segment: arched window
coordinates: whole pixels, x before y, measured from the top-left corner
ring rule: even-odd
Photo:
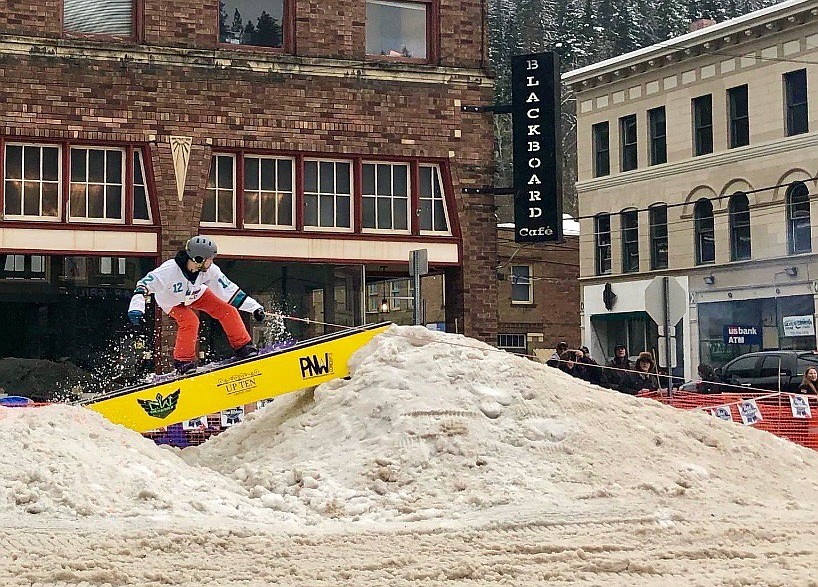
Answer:
[[[597,275],[605,275],[611,273],[611,225],[610,214],[606,213],[601,213],[595,216],[595,262]]]
[[[621,214],[622,264],[624,273],[639,271],[639,243],[638,220],[638,210],[625,210]]]
[[[656,204],[649,208],[651,254],[651,269],[666,269],[668,266],[668,232],[667,205],[663,204]]]
[[[728,206],[729,218],[729,227],[731,251],[731,260],[735,261],[751,259],[751,237],[750,220],[749,201],[746,194],[738,192],[730,197]]]
[[[811,234],[810,213],[809,190],[803,182],[795,182],[787,189],[786,200],[789,254],[811,253]]]
[[[715,263],[715,238],[713,208],[712,203],[709,199],[703,198],[697,201],[694,207],[695,239],[696,265]]]

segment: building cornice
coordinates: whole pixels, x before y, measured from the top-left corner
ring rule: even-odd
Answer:
[[[572,86],[576,92],[641,74],[648,70],[657,69],[715,51],[723,51],[741,46],[769,35],[778,34],[782,30],[814,21],[818,13],[818,0],[787,0],[778,4],[637,50],[562,74],[563,82]]]
[[[722,152],[699,156],[678,162],[664,164],[577,182],[576,187],[578,194],[614,187],[655,180],[670,177],[678,177],[679,175],[724,165],[745,162],[761,157],[818,147],[818,133],[809,133],[775,140],[770,142],[731,149]]]
[[[609,283],[613,284],[633,281],[648,280],[658,276],[670,276],[695,278],[713,274],[736,272],[749,268],[766,268],[784,263],[789,266],[818,261],[818,253],[812,252],[801,254],[759,258],[715,264],[694,265],[676,268],[657,270],[650,270],[631,273],[621,273],[602,275],[588,275],[579,277],[579,281],[585,286]],[[751,286],[731,286],[726,289],[738,289]]]
[[[279,75],[343,78],[373,81],[443,85],[493,87],[493,80],[482,70],[362,60],[329,59],[267,53],[243,53],[222,49],[209,50],[141,45],[115,45],[83,40],[0,35],[0,55],[35,56],[63,60],[115,62],[126,68],[131,65],[141,65],[169,68],[183,67],[188,68]]]

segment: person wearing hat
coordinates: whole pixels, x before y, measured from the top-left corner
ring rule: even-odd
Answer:
[[[194,310],[202,311],[219,321],[237,358],[246,358],[258,354],[258,350],[251,342],[251,338],[239,314],[239,310],[251,313],[258,322],[264,321],[266,314],[263,306],[230,281],[213,261],[218,251],[215,242],[205,236],[194,236],[188,240],[184,249],[177,252],[175,257],[165,262],[138,281],[129,306],[128,317],[132,324],[139,324],[143,321],[147,296],[153,295],[161,309],[177,322],[178,328],[173,354],[175,371],[181,375],[196,370],[196,344],[199,327],[199,319]]]
[[[615,346],[613,359],[606,364],[606,368],[603,371],[600,383],[603,386],[618,390],[623,376],[627,375],[629,371],[633,369],[633,366],[629,359],[627,352],[627,348],[620,344]]]
[[[622,378],[619,387],[619,391],[626,394],[635,395],[642,391],[655,391],[659,389],[658,379],[655,373],[655,364],[652,355],[648,352],[641,352],[636,361],[635,370],[625,373]]]
[[[568,350],[568,344],[564,341],[560,341],[556,346],[556,348],[549,359],[546,363],[549,366],[557,368],[560,368],[561,364],[561,358],[563,354]]]

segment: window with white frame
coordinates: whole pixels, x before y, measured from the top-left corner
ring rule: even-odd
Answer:
[[[380,313],[381,300],[385,298],[385,291],[383,282],[367,283],[367,313]]]
[[[6,255],[3,265],[3,278],[8,279],[45,279],[46,267],[46,257],[39,255]]]
[[[148,193],[144,163],[141,151],[135,148],[133,155],[133,218],[135,223],[150,223],[152,219]]]
[[[419,165],[419,193],[420,215],[420,230],[432,232],[449,232],[449,228],[442,180],[439,165]]]
[[[381,229],[408,232],[409,174],[409,165],[402,163],[364,163],[362,167],[362,225],[364,229]]]
[[[531,272],[531,267],[527,265],[513,265],[511,269],[512,303],[521,304],[532,303],[533,299]]]
[[[126,267],[126,258],[122,257],[115,258],[111,257],[101,257],[99,260],[100,273],[104,275],[124,275]]]
[[[124,37],[134,37],[134,10],[136,3],[132,0],[63,0],[63,28],[66,32],[84,35],[102,35]]]
[[[70,179],[69,220],[116,221],[124,221],[124,200],[125,196],[124,183],[124,152],[120,149],[92,147],[70,147]]]
[[[389,280],[390,304],[390,310],[401,310],[401,305],[402,297],[404,297],[402,293],[402,282],[406,280]]]
[[[429,7],[427,2],[384,0],[366,0],[366,55],[403,58],[426,59],[428,52],[427,32]]]
[[[231,155],[214,155],[211,159],[211,163],[208,181],[202,211],[201,222],[214,225],[234,225],[236,193],[235,180],[235,157]]]
[[[527,336],[523,333],[501,333],[497,335],[497,347],[510,352],[527,353]]]
[[[264,156],[244,156],[244,224],[250,226],[294,227],[293,159]]]
[[[352,195],[351,163],[343,161],[304,160],[304,226],[308,227],[352,230],[351,220]]]
[[[9,143],[5,144],[4,186],[4,214],[6,219],[25,219],[48,220],[58,219],[60,215],[60,150],[58,146],[44,145],[27,145]]]

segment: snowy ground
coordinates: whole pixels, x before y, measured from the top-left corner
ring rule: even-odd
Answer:
[[[818,453],[744,426],[591,387],[544,366],[501,353],[473,340],[409,327],[394,327],[354,356],[352,377],[280,399],[201,447],[178,450],[160,447],[82,407],[0,410],[0,584],[117,586],[406,585],[745,585],[818,586],[818,556],[813,542],[818,528]]]

